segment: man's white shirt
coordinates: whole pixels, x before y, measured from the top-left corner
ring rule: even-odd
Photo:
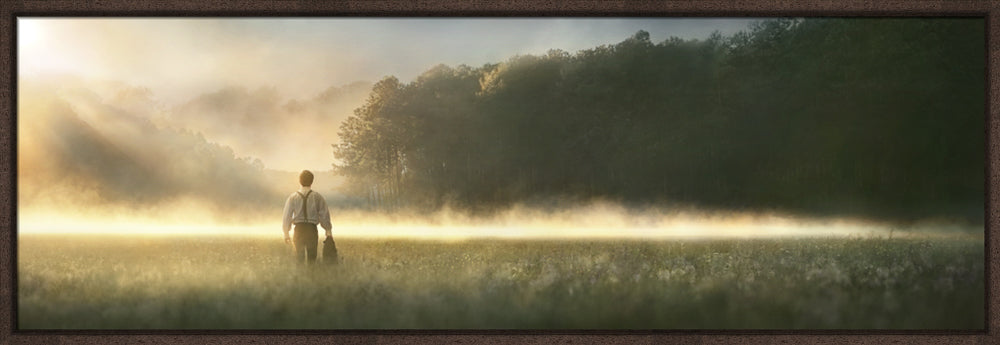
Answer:
[[[309,193],[311,187],[301,187],[298,192],[291,194],[286,201],[283,213],[283,222],[282,226],[285,233],[289,232],[293,223],[301,223],[306,222],[321,225],[328,233],[332,228],[329,211],[325,199],[318,193],[314,191]],[[308,202],[306,205],[306,212],[302,212],[303,196],[308,196]]]

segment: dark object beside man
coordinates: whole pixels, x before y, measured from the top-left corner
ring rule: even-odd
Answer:
[[[327,237],[323,243],[323,261],[325,264],[332,265],[337,264],[339,261],[337,249],[334,241],[332,237]]]

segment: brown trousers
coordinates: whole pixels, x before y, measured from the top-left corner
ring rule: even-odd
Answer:
[[[316,224],[308,223],[296,223],[294,229],[293,241],[295,253],[294,255],[295,261],[301,263],[306,262],[311,264],[315,262],[317,257],[318,237],[318,230]]]

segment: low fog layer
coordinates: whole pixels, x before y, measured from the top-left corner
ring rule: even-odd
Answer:
[[[474,216],[460,210],[445,209],[434,212],[399,211],[391,213],[366,211],[357,209],[343,210],[334,209],[332,213],[333,233],[337,238],[399,238],[445,240],[457,240],[481,238],[588,239],[630,238],[641,239],[689,239],[821,237],[890,238],[898,237],[965,236],[980,238],[984,235],[983,227],[936,221],[919,222],[906,225],[846,218],[830,219],[799,217],[783,214],[732,212],[709,213],[688,208],[628,208],[613,202],[594,201],[584,204],[565,204],[557,209],[542,209],[525,205],[517,205],[488,216]],[[217,215],[205,212],[197,202],[163,204],[162,208],[143,213],[122,209],[112,213],[105,207],[98,213],[88,213],[86,208],[68,210],[64,213],[23,213],[19,231],[26,234],[77,234],[81,233],[135,235],[253,236],[268,237],[280,242],[281,233],[279,214],[271,213],[249,217],[256,222],[239,224],[215,222]]]

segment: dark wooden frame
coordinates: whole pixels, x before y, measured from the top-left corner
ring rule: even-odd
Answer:
[[[1000,57],[1000,23],[997,19],[1000,1],[881,1],[785,0],[760,2],[707,0],[703,1],[491,1],[487,0],[409,1],[266,1],[126,0],[83,2],[59,0],[55,1],[11,1],[0,3],[0,105],[0,139],[3,149],[0,156],[0,186],[3,209],[0,218],[0,343],[157,343],[328,343],[371,343],[394,342],[421,343],[524,343],[532,344],[571,343],[626,344],[672,342],[683,343],[899,343],[998,343],[997,275],[993,274],[998,256],[998,236],[993,236],[1000,220],[997,179],[1000,168],[1000,122],[997,117],[1000,82],[997,65]],[[56,16],[454,16],[719,16],[757,17],[790,16],[971,16],[985,18],[987,34],[987,112],[984,116],[988,136],[986,155],[986,181],[987,329],[981,332],[803,331],[597,331],[560,332],[532,331],[372,331],[368,332],[256,331],[87,331],[31,332],[17,330],[15,318],[16,280],[16,87],[15,22],[17,17],[31,15]]]

